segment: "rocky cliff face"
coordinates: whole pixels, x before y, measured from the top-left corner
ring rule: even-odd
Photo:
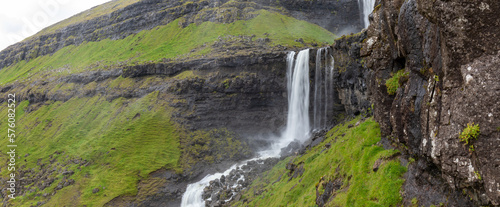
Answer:
[[[475,2],[458,0],[444,1],[411,0],[407,1],[393,1],[380,1],[374,12],[367,32],[368,36],[362,46],[361,55],[365,57],[367,67],[372,69],[370,80],[371,99],[375,108],[375,117],[381,125],[383,135],[392,137],[413,157],[418,161],[415,167],[417,180],[412,186],[448,186],[450,192],[458,201],[449,201],[452,206],[467,205],[455,191],[459,191],[471,198],[477,205],[500,205],[499,139],[500,113],[499,103],[500,88],[498,72],[500,61],[498,52],[500,48],[498,37],[500,30],[499,13],[500,5],[496,0]],[[481,135],[467,143],[459,140],[459,134],[466,128],[468,123],[479,124]],[[399,87],[393,96],[389,94],[385,83],[392,73],[403,69],[409,74],[398,80]],[[445,202],[447,198],[418,194],[408,196],[418,197],[426,204]],[[431,187],[428,192],[442,191]],[[413,187],[406,184],[405,188]]]
[[[190,126],[192,130],[212,128],[223,126],[242,135],[246,136],[276,132],[286,123],[286,108],[287,102],[285,76],[285,52],[278,52],[255,56],[219,59],[206,69],[198,71],[202,74],[208,74],[204,77],[199,77],[175,81],[166,91],[177,95],[186,101],[175,105],[182,110],[176,115],[181,117],[180,123]]]
[[[104,71],[83,72],[57,78],[41,79],[28,84],[24,82],[8,84],[0,88],[0,94],[17,93],[19,100],[28,100],[32,106],[52,101],[66,101],[72,98],[102,96],[111,101],[118,98],[138,98],[155,91],[159,91],[170,96],[173,102],[171,106],[177,111],[173,115],[177,122],[193,130],[208,129],[224,127],[241,135],[254,135],[262,133],[272,133],[277,131],[284,125],[286,108],[285,59],[286,51],[265,54],[213,59],[202,59],[186,62],[166,64],[150,64],[133,66]],[[107,87],[110,83],[122,78],[136,82],[130,87]],[[6,95],[0,98],[0,103],[5,101]],[[65,91],[57,88],[67,88]],[[156,78],[155,82],[150,80]]]
[[[369,112],[371,109],[371,103],[369,99],[369,95],[368,84],[370,71],[363,67],[364,63],[360,56],[360,50],[362,41],[366,38],[366,32],[362,32],[355,35],[345,36],[336,40],[333,49],[333,54],[335,58],[334,81],[336,90],[341,101],[340,104],[345,107],[345,111],[346,115],[357,115],[363,112]]]

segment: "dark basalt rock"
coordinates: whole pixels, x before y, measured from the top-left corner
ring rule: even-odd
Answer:
[[[360,55],[361,42],[366,38],[366,32],[362,32],[357,34],[348,36],[344,36],[336,40],[333,49],[333,54],[335,58],[334,71],[334,87],[336,90],[334,95],[337,95],[340,101],[337,105],[343,106],[345,111],[343,112],[347,115],[358,115],[363,112],[366,113],[371,106],[369,98],[368,84],[367,82],[370,76],[370,71],[364,68]]]
[[[305,163],[301,162],[297,164],[295,164],[294,165],[293,160],[291,160],[290,163],[287,163],[286,168],[288,171],[289,181],[298,177],[302,176],[305,170],[304,168],[304,164]]]
[[[338,179],[331,181],[325,182],[322,177],[319,184],[316,188],[316,203],[319,207],[323,207],[330,200],[333,193],[341,188],[343,184],[342,179]],[[324,190],[322,194],[319,193],[319,189],[321,186]]]
[[[300,144],[300,142],[296,140],[292,142],[285,147],[281,149],[280,156],[281,157],[283,158],[294,155],[297,155],[302,148],[304,148],[304,146]]]
[[[265,54],[257,56],[226,58],[213,60],[199,66],[199,70],[207,72],[216,72],[215,75],[203,79],[195,78],[175,81],[167,87],[167,91],[176,94],[187,102],[174,106],[180,109],[181,113],[174,115],[179,122],[191,127],[190,129],[207,129],[223,126],[242,135],[252,135],[275,132],[283,125],[286,118],[286,104],[285,57],[285,52],[276,54]],[[246,72],[242,75],[237,74],[241,72]],[[185,114],[193,114],[188,116]]]

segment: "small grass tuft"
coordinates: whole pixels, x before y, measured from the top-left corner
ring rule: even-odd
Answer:
[[[418,207],[418,200],[416,197],[411,200],[412,207]]]
[[[401,70],[400,70],[392,77],[387,80],[386,81],[385,86],[386,84],[388,94],[390,95],[394,95],[399,87],[400,87],[400,78],[402,77],[407,79],[409,74],[409,73],[403,69]]]
[[[465,145],[468,145],[473,139],[477,139],[480,133],[480,129],[478,124],[474,125],[474,123],[468,123],[466,128],[460,133],[459,138],[461,142],[465,142]]]
[[[474,171],[475,175],[476,175],[477,179],[482,180],[482,178],[479,172],[478,171]]]

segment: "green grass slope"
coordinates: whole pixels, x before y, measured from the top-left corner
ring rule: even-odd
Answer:
[[[94,206],[99,206],[119,195],[136,193],[136,184],[139,179],[147,177],[150,172],[163,167],[180,170],[178,162],[180,156],[178,131],[170,119],[169,112],[156,101],[157,92],[139,99],[127,100],[122,98],[109,102],[97,96],[90,98],[73,99],[66,102],[55,102],[42,106],[32,113],[23,113],[23,109],[28,103],[24,102],[17,107],[18,117],[17,151],[24,158],[18,161],[18,166],[25,165],[24,169],[35,169],[32,174],[38,174],[44,170],[56,169],[55,173],[46,173],[45,179],[41,178],[40,182],[55,179],[53,183],[43,190],[35,187],[37,183],[24,187],[34,190],[26,196],[16,199],[13,204],[17,206],[29,205],[45,199],[37,194],[52,193],[58,182],[63,178],[59,170],[72,171],[76,173],[69,177],[76,181],[75,185],[60,190],[47,206],[60,206],[64,204],[68,205],[72,202]],[[6,107],[4,103],[1,107],[0,120],[7,120]],[[91,162],[86,167],[72,161],[81,159]],[[78,200],[72,201],[75,191],[81,193]],[[6,124],[0,124],[0,131],[6,131]],[[100,187],[99,193],[93,195],[92,190]],[[7,139],[1,139],[0,144],[5,147]],[[7,172],[5,166],[1,166],[3,174]],[[30,178],[29,172],[22,177]]]
[[[401,203],[402,198],[399,192],[404,181],[401,176],[407,171],[395,157],[400,153],[395,150],[386,150],[377,144],[380,140],[380,132],[379,125],[372,118],[362,121],[358,118],[346,123],[335,127],[328,132],[325,140],[317,146],[307,151],[304,155],[296,157],[290,157],[281,161],[269,171],[263,174],[260,178],[256,179],[244,193],[240,201],[235,203],[234,206],[295,206],[299,207],[310,206],[316,206],[317,197],[324,194],[327,183],[333,183],[337,186],[327,198],[326,206],[396,206]],[[303,166],[304,173],[292,179],[286,166],[292,163],[298,166]],[[379,168],[375,173],[372,168],[378,159],[381,164]],[[352,128],[347,127],[351,125],[355,125],[359,120],[361,124]],[[328,142],[331,147],[325,147]]]

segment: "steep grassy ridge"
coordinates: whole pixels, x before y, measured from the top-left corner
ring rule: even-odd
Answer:
[[[262,10],[255,11],[256,17],[247,21],[241,20],[228,24],[209,22],[204,22],[200,24],[191,24],[186,27],[181,27],[182,17],[164,26],[159,26],[152,30],[144,31],[121,40],[113,40],[107,39],[96,42],[86,42],[77,46],[72,45],[63,48],[52,55],[42,56],[28,62],[22,61],[0,70],[0,85],[17,80],[21,80],[30,77],[35,78],[45,75],[55,76],[90,70],[103,69],[128,65],[135,65],[150,62],[162,62],[168,59],[177,59],[181,61],[187,58],[214,57],[225,55],[213,52],[212,45],[222,37],[233,36],[252,36],[252,42],[260,38],[269,39],[265,44],[271,48],[278,45],[302,47],[304,44],[294,41],[301,38],[307,43],[323,44],[325,42],[332,43],[335,35],[318,26],[273,12]],[[243,50],[231,51],[232,55],[247,54],[251,51]]]
[[[79,23],[95,18],[112,13],[113,12],[140,1],[141,0],[113,0],[106,3],[97,6],[93,8],[77,14],[69,18],[55,24],[44,29],[35,35],[33,36],[38,36],[47,34],[52,33],[57,30],[62,29],[73,24]]]
[[[395,157],[400,153],[396,150],[386,150],[377,144],[380,140],[380,127],[372,118],[365,120],[358,118],[346,123],[335,127],[328,132],[324,141],[317,146],[309,150],[303,155],[290,157],[281,161],[271,170],[265,173],[262,177],[255,180],[245,192],[236,206],[316,206],[318,200],[322,200],[326,206],[395,206],[399,204],[402,198],[399,192],[404,181],[401,177],[406,170]],[[379,164],[378,171],[372,170]],[[355,125],[359,125],[349,129],[349,125]],[[304,172],[300,174],[300,168],[303,168]]]

